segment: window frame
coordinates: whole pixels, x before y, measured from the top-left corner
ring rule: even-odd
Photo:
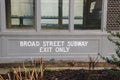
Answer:
[[[88,30],[75,30],[74,27],[74,0],[69,0],[69,24],[68,28],[69,26],[68,30],[42,30],[41,27],[41,7],[40,3],[41,5],[41,0],[35,0],[35,22],[34,20],[35,24],[35,29],[29,30],[31,29],[22,30],[24,29],[7,29],[6,22],[6,13],[5,8],[6,10],[5,5],[5,0],[0,0],[1,10],[0,8],[1,13],[0,11],[1,15],[0,14],[1,21],[0,19],[1,23],[1,32],[4,31],[2,32],[7,31],[15,31],[19,32],[23,31],[21,32],[27,31],[38,32],[47,33],[45,32],[50,32],[54,33],[58,31],[63,32],[77,32],[81,33],[86,31],[89,32],[89,31],[91,32],[94,31],[92,29]],[[106,27],[107,13],[107,0],[102,0],[102,8],[101,23],[101,29],[97,30],[94,30],[95,32],[99,31],[102,32],[106,32]],[[60,32],[59,34],[61,34]]]
[[[24,26],[26,25],[23,25],[23,21],[24,19],[22,17],[21,20],[22,19],[21,21],[20,18],[19,16],[20,24],[21,22],[22,21],[22,26],[16,25],[12,25],[12,20],[11,15],[12,17],[11,13],[12,7],[11,9],[11,4],[9,4],[11,1],[12,0],[5,0],[5,4],[7,3],[8,4],[10,5],[5,5],[6,8],[5,7],[6,11],[5,9],[6,13],[6,28],[9,29],[34,29],[35,27],[35,12],[36,14],[35,9],[35,1],[33,0],[33,16],[32,14],[33,25],[29,26],[31,25]],[[18,19],[18,17],[16,18],[16,16],[15,15],[13,19],[14,19]],[[31,19],[29,18],[30,16],[27,18],[26,19]],[[6,2],[7,1],[9,2]]]
[[[68,15],[67,16],[69,17],[67,19],[63,19],[61,20],[61,18],[59,18],[61,15],[64,16],[64,10],[63,7],[64,7],[64,3],[63,4],[64,0],[62,1],[62,10],[63,10],[63,14],[61,14],[60,10],[61,10],[61,8],[59,6],[61,6],[60,4],[61,4],[61,2],[59,2],[59,0],[58,0],[58,2],[57,2],[57,7],[55,7],[60,9],[55,10],[59,12],[55,16],[53,15],[51,15],[55,17],[55,19],[54,18],[51,19],[52,22],[52,19],[55,20],[56,19],[56,22],[58,22],[58,23],[55,23],[56,28],[53,28],[54,26],[52,27],[52,26],[50,26],[51,29],[48,28],[46,27],[45,29],[44,26],[41,25],[40,27],[41,27],[41,31],[47,31],[50,30],[51,31],[51,30],[63,30],[66,31],[66,30],[69,30],[69,22],[70,22],[70,0],[67,0],[68,1],[68,5],[67,6],[68,8],[67,8],[68,10],[67,10]],[[63,26],[59,26],[64,24],[64,22],[61,21],[66,20],[68,22],[66,28],[63,27]],[[41,16],[41,21],[44,20],[44,18],[42,19],[43,16]],[[42,9],[41,9],[41,14],[42,14]],[[45,18],[45,21],[48,16]],[[40,0],[42,2],[42,0]],[[42,22],[40,22],[42,24]],[[59,25],[60,22],[60,25]],[[57,16],[59,16],[57,17]],[[50,18],[49,19],[50,20]],[[54,3],[54,2],[53,2]],[[54,4],[53,5],[54,5]],[[48,13],[48,12],[47,12]],[[51,16],[50,16],[51,17]],[[46,23],[47,24],[47,23]],[[51,24],[52,24],[52,23]],[[54,24],[54,23],[53,23]],[[57,25],[57,26],[56,25]]]

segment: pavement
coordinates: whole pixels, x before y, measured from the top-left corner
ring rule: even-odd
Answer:
[[[5,73],[9,72],[9,69],[0,68],[0,74],[7,74]]]
[[[66,69],[70,69],[75,70],[84,69],[88,70],[88,67],[48,67],[46,69],[56,70],[60,70],[64,69],[62,70]],[[0,68],[0,74],[5,74],[10,71],[10,68]],[[106,69],[104,67],[97,67],[93,70],[97,70]],[[106,67],[109,69],[111,67]]]

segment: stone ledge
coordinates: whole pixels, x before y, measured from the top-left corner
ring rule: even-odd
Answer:
[[[44,66],[47,67],[87,67],[85,68],[89,67],[89,62],[73,61],[44,61]],[[2,63],[0,64],[0,68],[6,68],[17,67],[21,66],[22,68],[23,64],[22,62],[18,62],[16,63]],[[99,63],[95,66],[98,67],[104,67],[102,68],[109,67],[116,67],[112,65],[105,62],[97,62]],[[25,66],[28,67],[32,67],[32,62],[25,62]],[[39,62],[36,62],[36,65],[39,66]]]

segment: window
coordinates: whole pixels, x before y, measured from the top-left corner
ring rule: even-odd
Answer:
[[[34,0],[6,0],[6,18],[7,22],[6,20],[7,26],[7,28],[11,28],[14,29],[12,28],[16,29],[16,28],[18,29],[21,28],[19,29],[24,28],[33,28],[35,19],[34,18],[35,13],[34,15],[35,10],[34,12],[35,8],[34,10]]]
[[[74,17],[75,15],[74,20],[74,28],[78,30],[81,29],[100,29],[101,27],[100,28],[101,24],[101,18],[102,4],[102,0],[75,0],[74,6],[75,4],[74,11]]]
[[[75,29],[80,29],[83,25],[83,6],[84,8],[83,3],[84,3],[83,0],[75,0],[74,3],[74,25]]]
[[[41,0],[41,25],[42,29],[68,29],[68,26],[69,22],[68,24],[69,20],[69,0]]]
[[[67,30],[71,29],[76,30],[92,30],[101,29],[101,21],[102,5],[102,1],[105,1],[103,0],[67,0],[31,0],[5,0],[6,4],[6,18],[7,28],[18,29],[23,29],[27,28],[28,29],[35,28],[35,24],[37,28],[37,31],[44,30]],[[35,15],[35,11],[36,13],[38,15]],[[40,5],[38,6],[34,7],[36,6],[35,5]],[[73,5],[74,3],[74,7]],[[35,18],[36,16],[36,20]],[[35,3],[36,1],[36,4]],[[72,11],[74,12],[71,12]]]

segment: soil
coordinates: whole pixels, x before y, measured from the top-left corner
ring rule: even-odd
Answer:
[[[79,68],[81,69],[60,69],[62,68],[59,69],[55,70],[57,69],[52,70],[50,69],[49,71],[49,69],[45,71],[44,72],[44,79],[41,80],[120,80],[120,76],[118,77],[117,77],[109,72],[105,70],[90,70],[82,68],[83,69]],[[52,61],[48,62],[44,62],[44,67],[48,66],[46,67],[85,67],[89,68],[88,65],[90,63],[84,62],[78,62],[70,61],[72,62],[68,61],[69,62],[65,61],[67,62],[60,61],[58,62]],[[2,75],[5,80],[8,80],[8,75],[2,72],[6,70],[4,69],[8,69],[12,67],[10,66],[14,67],[18,67],[21,66],[22,68],[23,64],[24,63],[10,63],[8,64],[0,64],[0,69],[1,67],[3,71],[0,70],[1,71],[0,75]],[[107,67],[111,67],[113,66],[105,63],[98,63],[98,65],[96,66],[101,67],[101,66],[104,67],[102,66]],[[27,67],[31,67],[31,62],[29,63],[25,63],[26,68]],[[15,79],[14,78],[12,71],[11,73],[11,77],[12,79],[10,80],[17,80]],[[23,71],[22,73],[22,77],[24,78],[25,75]],[[120,75],[120,71],[118,70],[115,70],[115,71],[119,72]],[[35,66],[39,66],[39,62],[38,65],[36,64],[37,65]],[[26,80],[26,79],[22,79],[25,80]],[[34,80],[36,80],[35,78]],[[40,77],[40,74],[39,75]]]
[[[50,70],[44,71],[44,79],[42,80],[120,80],[120,77],[117,77],[109,72],[105,70],[90,70],[92,71],[88,70],[83,70],[85,69],[77,70],[72,70],[68,69],[66,70]],[[5,80],[7,79],[7,75],[6,74],[2,74],[2,76],[3,76]],[[113,70],[116,71],[120,73],[120,71],[118,70]],[[24,75],[23,73],[22,75]],[[13,78],[12,80],[14,80]],[[12,74],[11,75],[12,77]]]

